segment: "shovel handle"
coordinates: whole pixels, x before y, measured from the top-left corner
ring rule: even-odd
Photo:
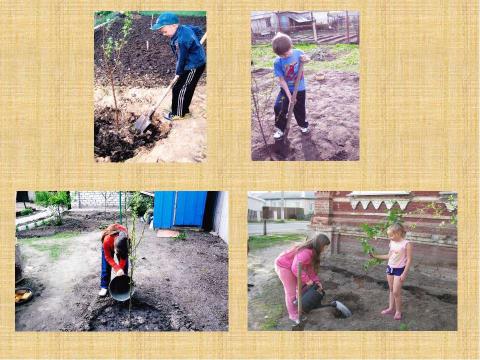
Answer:
[[[302,281],[301,277],[302,271],[302,263],[300,262],[298,262],[297,273],[297,301],[298,309],[299,323],[302,315]]]

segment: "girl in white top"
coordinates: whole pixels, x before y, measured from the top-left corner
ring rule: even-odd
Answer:
[[[407,276],[411,265],[413,249],[411,243],[405,239],[406,232],[403,226],[399,223],[395,223],[387,229],[387,234],[390,239],[390,249],[388,254],[384,255],[378,255],[371,253],[370,256],[377,259],[388,260],[387,270],[386,270],[389,287],[389,307],[380,313],[384,315],[394,314],[394,320],[401,320],[402,316],[401,309],[402,302],[401,295],[401,287]]]

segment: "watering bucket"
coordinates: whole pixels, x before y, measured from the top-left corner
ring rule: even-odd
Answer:
[[[302,299],[302,308],[303,312],[307,313],[316,308],[321,307],[321,303],[325,294],[326,293],[322,290],[320,293],[318,290],[318,286],[316,285],[311,285],[307,290],[303,292]]]
[[[109,285],[109,292],[112,298],[118,301],[126,301],[130,299],[130,295],[133,295],[135,289],[133,286],[130,294],[130,277],[126,275],[121,276],[117,276],[112,279]]]
[[[318,308],[327,307],[332,307],[338,310],[342,315],[345,318],[352,316],[351,311],[344,304],[337,300],[335,300],[328,304],[321,304],[322,301],[325,296],[325,291],[322,289],[319,293],[318,289],[318,285],[312,285],[306,289],[303,293],[302,298],[302,312],[307,313],[314,309]]]

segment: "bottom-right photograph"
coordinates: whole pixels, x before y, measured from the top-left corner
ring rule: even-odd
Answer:
[[[449,191],[250,191],[248,195],[248,326],[251,331],[379,330],[394,331],[457,331],[457,193]]]

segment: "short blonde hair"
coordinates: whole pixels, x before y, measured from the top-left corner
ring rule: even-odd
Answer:
[[[278,55],[283,55],[289,51],[292,47],[293,46],[291,38],[287,35],[283,33],[280,32],[276,34],[272,40],[272,47],[274,52]]]
[[[400,234],[403,238],[406,234],[406,231],[404,227],[401,223],[395,223],[390,226],[389,226],[387,230],[387,234],[396,233]]]

